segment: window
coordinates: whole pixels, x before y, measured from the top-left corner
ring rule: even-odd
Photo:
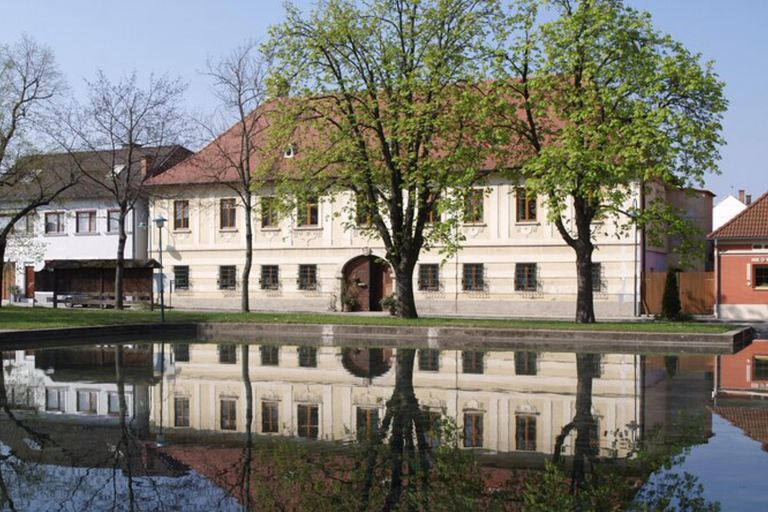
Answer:
[[[220,229],[236,229],[236,200],[233,198],[229,198],[220,200]]]
[[[440,445],[440,424],[442,415],[439,411],[433,410],[426,410],[423,411],[426,422],[425,435],[427,442],[431,447],[435,448]]]
[[[118,393],[114,392],[110,392],[108,396],[108,415],[112,416],[116,416],[120,414],[120,401]]]
[[[174,345],[174,353],[176,362],[189,362],[190,360],[189,343],[179,343]]]
[[[314,347],[299,347],[298,351],[299,363],[299,367],[317,367],[317,349]]]
[[[189,221],[189,201],[185,200],[178,200],[174,202],[174,230],[182,230],[189,229],[190,226]]]
[[[277,202],[275,197],[266,196],[261,198],[261,228],[273,228],[278,227],[278,221]]]
[[[768,288],[768,265],[755,265],[754,270],[755,277],[754,278],[754,286],[761,288]]]
[[[373,441],[378,431],[379,423],[379,410],[374,408],[362,408],[358,407],[357,410],[356,432],[358,441]]]
[[[463,264],[462,283],[462,289],[465,291],[483,291],[485,286],[484,279],[484,269],[483,264]]]
[[[120,223],[120,210],[108,210],[107,215],[107,231],[111,233],[118,232]]]
[[[590,447],[594,449],[599,450],[600,444],[600,437],[599,418],[593,416],[592,421],[589,426],[589,435]]]
[[[592,263],[592,291],[598,293],[602,291],[602,267],[601,263]]]
[[[174,278],[174,285],[176,290],[189,290],[189,266],[173,266]]]
[[[517,263],[515,269],[515,291],[520,291],[529,292],[537,290],[537,267],[535,263]]]
[[[302,205],[298,208],[297,215],[297,223],[299,227],[311,227],[318,226],[318,200],[316,197],[310,198]]]
[[[262,265],[261,269],[260,286],[262,290],[279,290],[279,267],[276,265]]]
[[[236,345],[232,344],[221,344],[218,346],[219,352],[219,363],[224,364],[235,364],[237,359],[236,352]]]
[[[279,419],[278,410],[279,402],[272,402],[264,401],[262,404],[262,433],[279,433]]]
[[[222,399],[220,402],[220,428],[223,430],[236,430],[237,426],[236,417],[236,399]]]
[[[97,401],[98,393],[94,391],[77,391],[77,411],[86,413],[93,414],[97,412]]]
[[[768,380],[768,356],[755,356],[754,361],[754,380]]]
[[[422,291],[439,291],[439,264],[419,264],[419,271],[418,288]]]
[[[65,216],[63,212],[56,212],[52,213],[45,213],[45,234],[58,234],[65,233]]]
[[[220,290],[232,290],[236,289],[237,279],[236,270],[236,266],[232,265],[233,266],[219,266],[219,279],[218,284]]]
[[[484,352],[475,350],[464,350],[462,353],[462,365],[463,373],[472,374],[484,374]]]
[[[426,217],[426,223],[430,224],[440,222],[441,218],[439,207],[440,203],[439,199],[433,199],[434,195],[430,195],[429,201],[431,201],[430,207]]]
[[[299,290],[317,290],[317,265],[299,265],[299,275],[297,285]]]
[[[96,226],[96,211],[86,211],[84,212],[76,212],[76,233],[95,233],[97,229]]]
[[[436,349],[420,349],[418,355],[418,363],[420,371],[430,371],[435,372],[439,371],[439,365],[440,351]]]
[[[261,366],[279,366],[279,357],[280,347],[273,345],[263,345],[260,347],[261,359]]]
[[[481,189],[472,189],[468,194],[464,208],[464,214],[463,221],[466,223],[483,223],[484,219],[484,191]]]
[[[531,451],[536,451],[536,416],[521,416],[516,416],[516,450]]]
[[[298,428],[297,433],[298,437],[313,439],[318,439],[318,405],[300,404],[297,407]]]
[[[464,447],[483,447],[483,412],[465,412],[464,417]]]
[[[536,205],[536,194],[527,189],[522,187],[518,187],[515,192],[516,196],[516,202],[517,222],[529,222],[536,221],[537,208]]]
[[[46,389],[46,411],[65,411],[65,389]]]
[[[537,375],[537,353],[532,351],[517,351],[515,354],[515,369],[516,375]]]
[[[189,410],[190,402],[188,397],[182,396],[176,396],[174,399],[174,426],[179,427],[190,427],[190,414]]]
[[[366,202],[365,195],[359,194],[356,199],[355,204],[355,225],[361,227],[370,227],[374,223],[370,206]]]
[[[602,359],[602,355],[598,354],[585,354],[582,359],[585,369],[585,376],[593,378],[601,378],[603,371]]]

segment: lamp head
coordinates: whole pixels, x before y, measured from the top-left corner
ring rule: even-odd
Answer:
[[[161,216],[157,216],[153,221],[159,229],[162,229],[167,219]]]

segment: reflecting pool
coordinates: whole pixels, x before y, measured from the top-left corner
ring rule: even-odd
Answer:
[[[597,510],[616,509],[759,510],[768,507],[768,487],[763,483],[768,457],[768,341],[756,341],[736,355],[711,356],[542,352],[534,345],[514,350],[450,350],[431,348],[359,348],[325,338],[300,340],[266,339],[260,343],[210,342],[174,340],[4,351],[0,385],[0,510]]]

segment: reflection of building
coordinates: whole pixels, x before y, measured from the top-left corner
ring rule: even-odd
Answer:
[[[437,417],[450,418],[465,433],[465,445],[497,452],[535,452],[552,454],[557,434],[574,418],[577,377],[575,355],[562,353],[457,351],[453,350],[418,350],[412,383],[419,403],[428,412],[431,425]],[[286,435],[310,438],[345,440],[368,436],[373,426],[382,420],[395,385],[395,358],[383,350],[383,360],[391,362],[392,368],[377,378],[355,376],[344,369],[345,349],[334,347],[249,345],[249,372],[253,393],[254,433],[261,435]],[[241,346],[222,344],[176,345],[165,375],[162,398],[159,386],[153,388],[152,418],[157,428],[162,413],[165,432],[188,428],[205,431],[245,431],[246,403],[242,377]],[[596,420],[595,434],[601,449],[610,450],[616,430],[627,433],[641,422],[640,357],[628,355],[603,355],[593,370],[592,412]],[[573,444],[566,441],[566,450],[569,454]]]
[[[763,397],[768,397],[768,340],[753,340],[753,343],[736,354],[721,356],[717,356],[717,372],[714,392],[716,396],[747,396],[751,395]]]

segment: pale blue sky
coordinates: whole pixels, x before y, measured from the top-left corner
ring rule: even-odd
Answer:
[[[96,69],[103,69],[109,76],[116,77],[136,69],[142,77],[151,72],[178,75],[190,83],[186,104],[192,110],[210,110],[214,104],[207,79],[199,74],[207,56],[218,57],[249,38],[265,39],[268,25],[281,21],[283,13],[281,0],[136,0],[126,1],[104,0],[0,0],[3,4],[0,19],[0,43],[13,42],[24,32],[54,49],[60,67],[76,90],[82,90],[83,79],[94,76]],[[716,62],[716,69],[727,85],[726,93],[731,105],[724,122],[724,134],[728,144],[722,149],[721,176],[709,176],[706,185],[721,198],[743,187],[756,197],[768,190],[767,150],[768,144],[768,35],[764,29],[768,14],[768,0],[626,0],[629,5],[651,12],[657,28],[672,35],[691,49]],[[311,0],[295,0],[298,6],[311,6]]]

